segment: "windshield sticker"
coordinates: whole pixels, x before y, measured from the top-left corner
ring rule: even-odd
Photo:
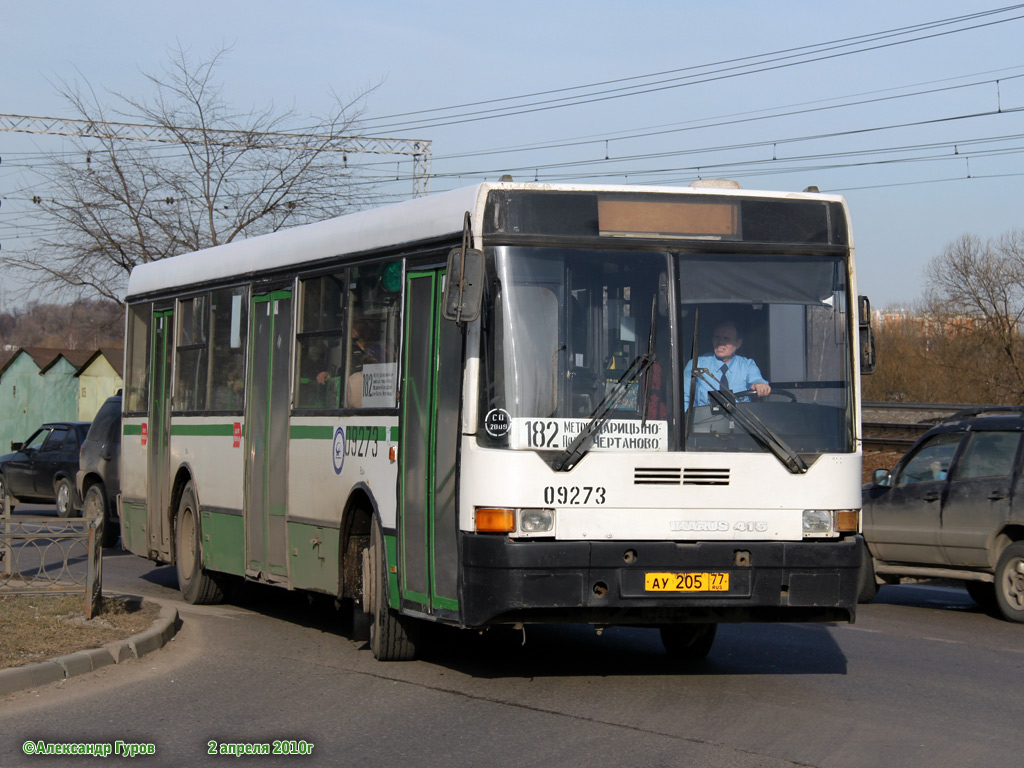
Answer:
[[[668,422],[650,420],[643,424],[637,420],[608,420],[595,438],[590,450],[605,451],[668,451]],[[554,418],[550,419],[524,418],[514,418],[512,423],[510,448],[519,449],[542,450],[565,450],[591,422],[585,419]]]
[[[484,421],[484,427],[486,432],[491,438],[498,439],[506,439],[509,433],[511,424],[511,419],[509,413],[503,409],[492,409],[486,415]]]

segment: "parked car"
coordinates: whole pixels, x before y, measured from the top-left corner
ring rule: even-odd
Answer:
[[[100,408],[81,447],[79,466],[76,478],[76,485],[83,515],[97,515],[103,518],[101,541],[103,547],[114,546],[120,534],[120,523],[117,513],[117,496],[120,491],[119,471],[121,446],[121,421],[122,399],[121,394],[107,398]]]
[[[1005,619],[1024,623],[1024,452],[1024,407],[995,407],[962,410],[923,435],[890,471],[878,469],[863,491],[863,530],[866,547],[862,602],[874,598],[878,578],[893,584],[902,576],[963,579],[970,596],[983,607],[997,607]]]
[[[0,504],[7,503],[12,511],[18,503],[54,503],[61,518],[71,516],[79,506],[75,488],[75,478],[79,462],[79,449],[90,427],[90,422],[50,422],[43,425],[24,442],[11,442],[11,453],[0,456]]]

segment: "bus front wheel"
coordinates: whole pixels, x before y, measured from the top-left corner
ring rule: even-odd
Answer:
[[[365,611],[370,615],[369,640],[371,649],[375,658],[382,661],[394,661],[413,660],[416,655],[416,642],[419,632],[414,619],[402,616],[390,608],[387,591],[388,583],[384,553],[384,540],[379,524],[374,524],[371,533],[369,548],[364,552],[363,602]]]
[[[202,560],[199,508],[193,483],[190,481],[183,490],[177,512],[175,523],[175,560],[180,592],[189,604],[209,604],[221,602],[223,598],[223,593],[218,584],[203,567]]]

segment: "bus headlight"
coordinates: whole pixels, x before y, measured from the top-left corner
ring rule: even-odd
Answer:
[[[554,510],[550,509],[541,509],[527,508],[520,511],[519,530],[522,533],[544,533],[553,531],[554,517]]]
[[[805,536],[826,536],[833,533],[832,510],[808,509],[803,511],[803,532]]]
[[[837,536],[841,533],[857,533],[860,528],[860,509],[844,509],[842,510],[804,510],[802,519],[803,533],[805,537],[820,537]]]

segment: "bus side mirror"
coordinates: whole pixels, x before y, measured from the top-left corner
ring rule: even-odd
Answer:
[[[464,249],[460,247],[449,252],[443,299],[443,316],[458,323],[474,321],[479,315],[482,303],[484,279],[484,259],[482,251],[475,249]]]
[[[858,300],[859,328],[860,365],[861,374],[866,375],[874,372],[877,364],[873,329],[871,325],[871,310],[869,298],[861,295]]]

